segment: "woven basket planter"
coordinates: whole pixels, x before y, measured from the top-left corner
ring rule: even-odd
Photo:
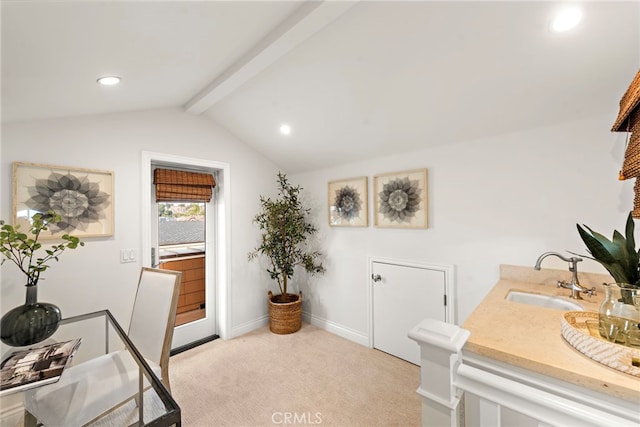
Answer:
[[[302,314],[302,291],[299,295],[291,294],[286,294],[274,295],[269,290],[268,295],[270,323],[270,331],[277,334],[288,334],[296,332],[301,328]]]

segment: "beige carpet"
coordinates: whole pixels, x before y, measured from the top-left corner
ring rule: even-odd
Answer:
[[[419,426],[421,421],[421,403],[416,391],[419,385],[419,367],[379,351],[370,349],[327,332],[311,325],[304,324],[299,332],[289,335],[277,335],[270,333],[266,327],[232,340],[216,340],[172,357],[170,361],[170,376],[173,396],[181,407],[183,426],[270,426],[285,425],[348,426]]]

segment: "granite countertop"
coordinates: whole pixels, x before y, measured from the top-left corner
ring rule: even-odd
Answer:
[[[509,301],[504,298],[510,290],[519,290],[528,292],[569,298],[570,290],[556,287],[557,280],[570,280],[571,275],[568,271],[548,269],[537,271],[532,268],[502,265],[500,272],[500,280],[463,324],[463,328],[472,333],[463,350],[473,353],[619,398],[634,402],[640,402],[640,378],[608,368],[580,353],[564,340],[561,334],[561,317],[564,312],[560,310],[535,306]],[[598,291],[596,296],[590,297],[586,295],[578,302],[587,311],[597,312],[604,295],[601,285],[612,281],[609,275],[579,273],[581,285],[590,288],[594,285]]]

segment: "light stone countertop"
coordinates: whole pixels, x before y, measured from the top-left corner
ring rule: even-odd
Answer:
[[[502,265],[500,269],[500,280],[464,323],[462,327],[472,333],[463,350],[476,354],[622,399],[640,403],[640,378],[609,368],[580,353],[564,340],[561,334],[561,318],[564,312],[560,310],[534,306],[505,300],[508,290],[519,290],[534,293],[564,297],[569,301],[570,290],[556,287],[557,280],[570,280],[572,274],[565,270],[543,269],[539,271],[526,267]],[[597,312],[604,295],[601,284],[613,282],[610,276],[590,273],[579,273],[580,284],[589,288],[596,286],[597,296],[590,297],[584,294],[583,300],[577,301],[587,311]]]

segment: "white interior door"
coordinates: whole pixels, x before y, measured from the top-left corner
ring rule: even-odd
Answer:
[[[206,313],[205,317],[176,327],[174,331],[172,349],[178,348],[212,336],[218,333],[218,318],[221,306],[226,311],[226,286],[217,286],[226,284],[226,240],[223,236],[227,236],[225,223],[221,228],[218,190],[211,202],[207,204],[206,219],[206,244],[205,277]],[[221,170],[216,163],[201,160],[163,154],[145,152],[142,161],[143,178],[142,183],[144,199],[143,206],[143,237],[142,254],[143,266],[157,267],[160,261],[158,257],[158,212],[152,176],[154,166],[205,172],[214,174]],[[218,299],[221,294],[224,304],[218,305]],[[222,219],[226,218],[226,211],[222,211]]]
[[[445,296],[446,292],[445,271],[439,270],[378,262],[372,262],[372,279],[373,319],[372,323],[373,333],[373,347],[418,365],[420,364],[420,356],[419,347],[416,342],[408,338],[408,332],[425,318],[447,321]]]

